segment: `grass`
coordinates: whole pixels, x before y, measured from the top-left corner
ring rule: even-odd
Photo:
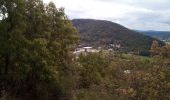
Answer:
[[[130,59],[128,58],[140,59],[142,61],[153,61],[153,58],[148,56],[143,56],[130,54],[122,54],[123,58]]]

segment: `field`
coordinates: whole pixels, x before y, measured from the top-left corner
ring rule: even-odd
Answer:
[[[128,59],[130,58],[137,59],[144,61],[153,61],[153,58],[148,56],[143,56],[130,54],[122,54],[122,57]]]

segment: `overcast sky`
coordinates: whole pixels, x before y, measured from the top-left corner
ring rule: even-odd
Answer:
[[[127,27],[131,29],[144,30],[153,30],[170,31],[170,0],[42,0],[46,3],[50,2],[48,1],[53,1],[56,5],[58,7],[64,7],[66,13],[70,19],[81,18],[99,19],[103,20],[107,20],[118,23]]]

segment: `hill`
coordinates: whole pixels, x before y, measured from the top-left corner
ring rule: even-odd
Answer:
[[[75,19],[73,20],[72,21],[73,25],[76,27],[80,34],[80,44],[84,46],[102,47],[107,48],[109,47],[109,44],[120,44],[123,49],[127,51],[138,51],[149,50],[153,40],[155,40],[159,41],[160,45],[164,43],[160,41],[159,40],[135,31],[129,29],[119,24],[108,21],[102,20],[84,19]]]
[[[151,36],[157,38],[161,40],[170,41],[170,31],[139,31],[149,36]]]

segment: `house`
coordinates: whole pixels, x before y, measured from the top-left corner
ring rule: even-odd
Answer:
[[[94,49],[91,47],[83,47],[81,48],[76,48],[76,50],[72,53],[77,54],[90,52],[99,52],[99,50]]]
[[[121,48],[121,45],[119,44],[111,44],[109,45],[113,48],[119,48],[117,49]]]

